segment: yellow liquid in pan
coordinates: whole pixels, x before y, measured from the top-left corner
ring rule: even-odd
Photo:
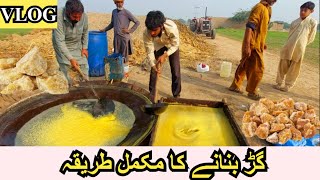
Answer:
[[[229,122],[222,109],[211,108],[207,107],[199,107],[180,105],[169,105],[165,112],[159,116],[153,139],[152,146],[238,146],[239,144],[237,139],[233,131]]]
[[[116,103],[116,109],[115,113],[110,115],[94,118],[89,112],[81,110],[69,104],[67,104],[60,106],[58,112],[54,112],[57,110],[51,110],[52,114],[48,113],[44,114],[40,114],[40,117],[37,117],[31,120],[18,131],[15,141],[15,145],[40,146],[93,146],[116,145],[123,141],[130,131],[134,123],[135,119],[133,112],[127,107],[120,103]],[[118,113],[122,113],[121,118],[117,117]]]

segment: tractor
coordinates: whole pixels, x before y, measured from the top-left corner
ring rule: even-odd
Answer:
[[[216,33],[215,28],[214,30],[213,24],[210,17],[209,19],[207,16],[207,9],[206,7],[205,17],[199,18],[193,18],[190,22],[189,27],[192,32],[199,34],[206,34],[207,37],[211,37],[211,39],[215,39]]]

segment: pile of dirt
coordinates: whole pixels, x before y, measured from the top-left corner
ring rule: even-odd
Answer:
[[[180,43],[181,59],[186,60],[186,64],[191,66],[192,67],[194,66],[194,62],[202,61],[206,61],[212,59],[213,59],[214,51],[214,47],[213,45],[206,42],[205,39],[206,37],[194,34],[187,26],[183,24],[178,21],[174,21],[177,25],[179,29],[180,35]]]
[[[28,34],[23,36],[17,35],[12,35],[8,36],[5,40],[0,41],[0,58],[20,58],[34,46],[39,47],[40,52],[43,57],[50,60],[55,58],[54,51],[52,45],[52,30],[43,29],[45,30],[35,30]],[[208,60],[212,59],[213,53],[213,45],[205,42],[205,37],[203,36],[196,35],[190,31],[186,25],[184,25],[177,21],[175,21],[180,31],[180,39],[181,43],[180,48],[180,53],[182,64],[194,66],[194,62]],[[131,57],[131,62],[134,64],[140,64],[145,59],[146,55],[142,37],[145,28],[144,24],[145,18],[144,16],[137,16],[141,24],[137,30],[132,34],[132,38],[134,49],[134,53]],[[93,13],[88,13],[89,21],[89,30],[98,30],[103,28],[108,25],[111,19],[111,15],[107,14]],[[113,30],[108,32],[109,54],[112,52],[113,46]]]
[[[51,37],[52,30],[48,29],[43,29],[41,30],[34,30],[30,33],[26,35],[22,36],[14,34],[9,36],[4,40],[0,40],[0,57],[3,58],[15,58],[19,59],[23,57],[32,47],[36,46],[38,47],[42,57],[49,60],[55,59],[54,51],[53,49]]]

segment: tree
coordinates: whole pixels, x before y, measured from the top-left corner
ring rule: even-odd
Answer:
[[[177,20],[183,24],[187,24],[187,22],[183,19],[179,19]]]
[[[248,17],[249,19],[250,11],[245,10],[241,9],[239,11],[233,14],[234,16],[230,18],[230,20],[235,22],[240,23],[247,21]]]
[[[320,31],[320,25],[319,23],[317,27],[318,31]]]

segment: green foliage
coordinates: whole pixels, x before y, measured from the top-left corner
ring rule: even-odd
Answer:
[[[9,35],[11,34],[15,34],[24,35],[29,33],[30,31],[31,33],[31,29],[0,29],[0,40],[4,39],[5,38]]]
[[[187,24],[187,21],[183,19],[179,19],[177,20],[183,24]]]
[[[250,14],[250,11],[245,10],[241,9],[239,11],[233,14],[234,16],[230,18],[231,21],[239,23],[245,22],[248,18]]]
[[[290,24],[286,22],[284,24],[284,29],[289,29],[290,28]]]
[[[274,23],[283,24],[284,25],[284,29],[289,29],[290,28],[290,24],[286,22],[282,21],[274,21]]]
[[[267,38],[267,42],[268,50],[269,51],[275,54],[279,54],[281,49],[286,42],[288,37],[288,33],[286,32],[268,32]],[[319,64],[319,33],[317,33],[316,37],[314,41],[314,42],[307,46],[307,47],[305,55],[305,60],[311,63],[318,64]],[[221,35],[219,36],[224,36],[235,40],[242,41],[244,36],[244,29],[236,29],[226,28],[224,29],[217,29],[217,34]]]

